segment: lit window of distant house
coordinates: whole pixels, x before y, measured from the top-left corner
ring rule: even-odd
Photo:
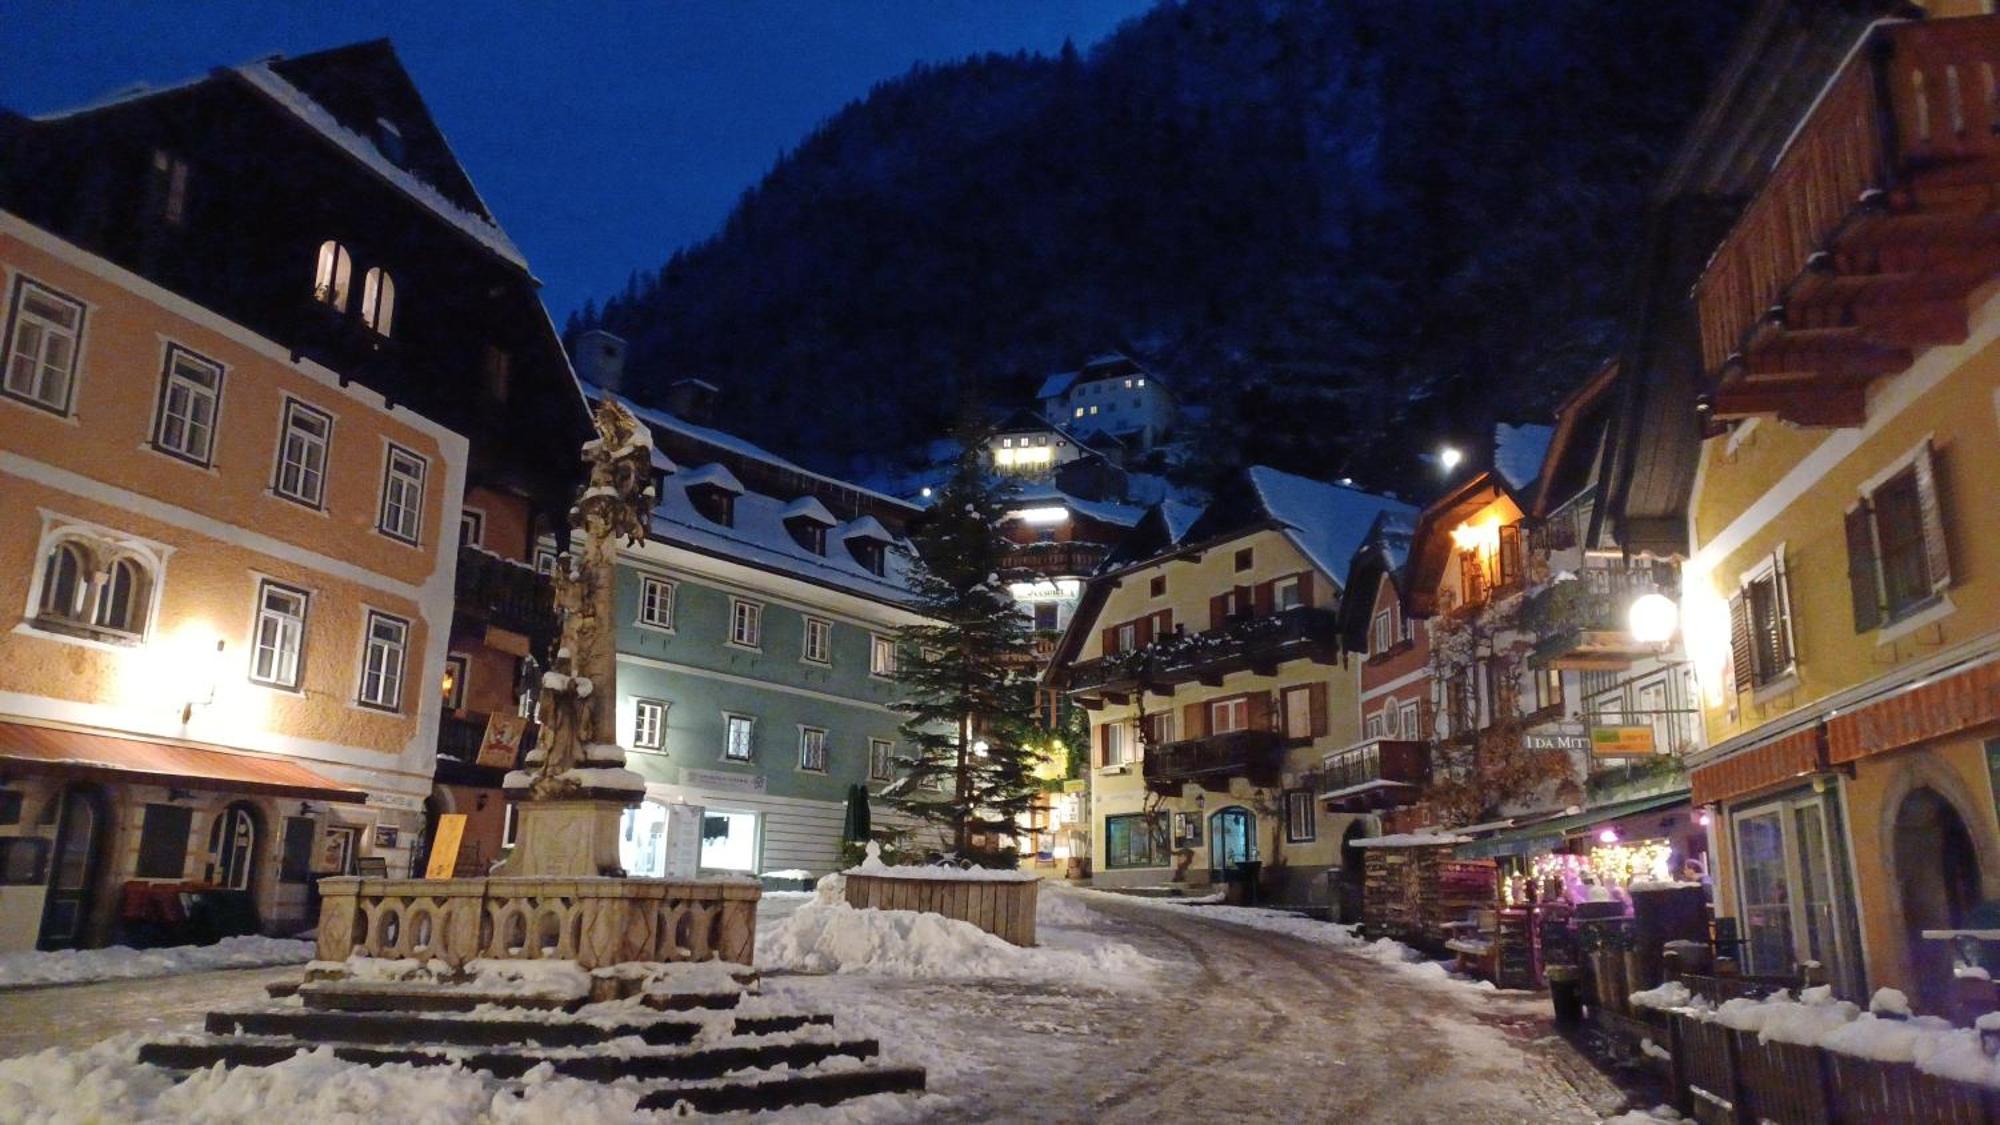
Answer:
[[[384,338],[391,335],[395,309],[396,290],[393,278],[380,267],[374,267],[365,272],[361,311],[362,322]]]
[[[1151,577],[1149,584],[1149,597],[1160,597],[1165,595],[1167,590],[1167,581],[1164,575]]]
[[[638,749],[648,749],[657,750],[663,748],[667,704],[661,701],[640,699],[635,704],[635,718],[633,738],[633,746]]]
[[[893,742],[881,739],[870,739],[869,778],[875,781],[887,781],[893,779]]]
[[[639,619],[641,624],[663,629],[672,629],[674,625],[674,612],[675,586],[672,582],[650,575],[641,575],[640,582]]]
[[[400,708],[409,626],[406,620],[378,611],[369,611],[367,621],[359,702],[365,706],[395,711]]]
[[[84,305],[23,277],[17,281],[10,308],[6,340],[4,392],[8,396],[60,414],[68,414],[84,318]]]
[[[155,447],[175,457],[205,467],[212,463],[213,446],[218,418],[223,374],[222,366],[175,345],[168,347],[153,438]]]
[[[896,675],[897,659],[895,639],[878,635],[871,637],[871,648],[870,671],[872,675],[890,677]]]
[[[325,477],[332,424],[331,416],[296,400],[287,399],[283,409],[278,461],[273,487],[276,494],[316,509],[324,504]]]
[[[448,713],[464,710],[469,684],[469,658],[461,654],[451,654],[447,657],[444,681],[441,686],[444,710]]]
[[[266,580],[260,583],[251,661],[250,679],[259,683],[288,689],[297,688],[301,680],[303,639],[305,634],[309,598],[305,591]]]
[[[424,481],[427,466],[424,458],[402,447],[391,445],[387,451],[378,528],[383,534],[414,546],[419,541]]]
[[[347,308],[351,282],[352,261],[347,249],[336,241],[328,240],[319,247],[313,294],[314,299],[344,313]]]
[[[827,772],[827,733],[824,729],[809,727],[800,727],[799,766],[802,771],[821,773]]]
[[[729,760],[748,761],[752,759],[754,718],[749,716],[730,714],[726,716],[724,757]]]
[[[824,664],[830,662],[830,646],[831,622],[826,620],[807,616],[804,620],[804,633],[802,645],[802,658],[810,662]]]
[[[1079,418],[1084,416],[1086,412],[1084,407],[1075,407],[1074,416]]]
[[[732,599],[729,642],[740,647],[757,648],[761,643],[761,604],[737,599]]]

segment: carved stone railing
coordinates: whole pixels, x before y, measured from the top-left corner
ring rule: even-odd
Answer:
[[[485,878],[427,880],[338,877],[320,880],[322,898],[316,957],[322,961],[341,961],[356,953],[375,958],[441,960],[456,970],[473,959],[571,960],[588,970],[622,963],[721,960],[743,965],[752,963],[759,885],[748,881],[722,880]]]

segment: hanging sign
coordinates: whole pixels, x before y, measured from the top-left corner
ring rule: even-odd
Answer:
[[[676,803],[666,806],[667,816],[665,839],[665,877],[672,879],[695,879],[699,870],[705,812],[705,806]]]
[[[518,715],[495,712],[489,715],[487,726],[476,759],[478,766],[510,770],[515,767],[528,720]]]
[[[1619,757],[1646,756],[1656,753],[1654,733],[1652,726],[1641,725],[1637,726],[1593,726],[1590,731],[1590,741],[1593,754],[1602,757]]]
[[[1524,737],[1526,749],[1542,751],[1588,752],[1594,749],[1592,736],[1581,732],[1527,733]]]
[[[453,877],[467,820],[467,814],[448,813],[439,815],[425,874],[425,879],[448,879]]]

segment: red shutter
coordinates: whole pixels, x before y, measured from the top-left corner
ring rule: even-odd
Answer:
[[[1273,612],[1274,606],[1274,582],[1265,582],[1257,585],[1253,588],[1254,606],[1254,614],[1259,617],[1269,616]]]
[[[1314,574],[1310,571],[1302,573],[1299,577],[1299,595],[1300,603],[1305,606],[1314,606]]]
[[[1149,616],[1139,619],[1134,625],[1136,647],[1143,648],[1152,643],[1153,637],[1153,619]]]
[[[1108,723],[1097,726],[1097,762],[1099,766],[1109,765],[1110,728]]]
[[[1171,610],[1160,610],[1153,615],[1154,627],[1154,635],[1156,639],[1171,636],[1173,631],[1173,615]]]
[[[1182,738],[1187,739],[1201,738],[1207,736],[1207,704],[1198,702],[1186,704],[1184,708]]]
[[[1878,627],[1882,618],[1879,579],[1879,562],[1874,541],[1870,505],[1864,501],[1848,511],[1845,516],[1845,528],[1851,598],[1856,633],[1866,633]]]
[[[1755,671],[1752,663],[1753,658],[1751,628],[1745,596],[1739,592],[1729,598],[1731,645],[1734,687],[1737,692],[1749,691],[1755,685]]]
[[[1228,612],[1228,601],[1226,595],[1215,595],[1210,598],[1210,630],[1219,630],[1224,626]]]
[[[1103,654],[1107,656],[1117,655],[1119,651],[1117,647],[1117,632],[1115,626],[1105,628],[1102,632],[1102,646]]]
[[[1951,585],[1951,577],[1943,513],[1943,473],[1936,451],[1927,440],[1915,463],[1916,479],[1922,517],[1926,563],[1933,593],[1941,593]]]
[[[1310,731],[1315,738],[1328,734],[1328,705],[1327,684],[1322,682],[1309,685],[1308,695],[1310,714]]]
[[[1266,693],[1251,693],[1245,695],[1248,729],[1258,731],[1267,731],[1271,729],[1272,709],[1272,697]]]

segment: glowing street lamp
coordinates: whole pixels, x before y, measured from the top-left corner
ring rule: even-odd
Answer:
[[[1671,640],[1678,626],[1679,608],[1673,600],[1662,594],[1656,592],[1643,595],[1634,601],[1628,610],[1628,628],[1634,639],[1643,644],[1664,645]]]

